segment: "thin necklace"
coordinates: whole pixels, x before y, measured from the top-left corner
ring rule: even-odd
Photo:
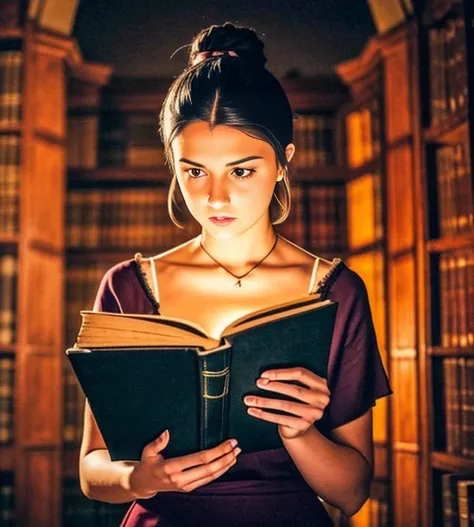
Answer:
[[[217,264],[226,271],[226,272],[238,280],[234,285],[240,287],[241,287],[241,280],[247,276],[257,267],[272,253],[276,246],[279,238],[278,234],[277,234],[274,242],[271,248],[267,254],[259,261],[253,266],[247,272],[240,276],[236,275],[229,270],[223,265],[219,262],[213,257],[209,253],[204,247],[201,241],[199,242],[201,247],[206,254]]]

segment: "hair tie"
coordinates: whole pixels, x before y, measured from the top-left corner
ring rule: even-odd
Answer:
[[[235,51],[229,50],[225,50],[223,51],[205,51],[197,53],[194,57],[193,60],[192,64],[193,66],[211,57],[221,56],[225,55],[235,57],[239,57],[239,56]]]

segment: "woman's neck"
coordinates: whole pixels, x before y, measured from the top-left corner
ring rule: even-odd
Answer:
[[[221,239],[213,237],[204,230],[197,241],[204,247],[203,256],[209,259],[209,255],[223,266],[230,268],[238,274],[239,270],[243,272],[250,266],[263,259],[274,246],[276,239],[276,234],[271,223],[264,229],[251,229],[239,236],[226,239]]]

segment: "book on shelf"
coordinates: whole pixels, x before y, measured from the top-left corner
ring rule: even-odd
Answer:
[[[473,509],[469,510],[469,506],[472,506],[472,491],[470,488],[474,482],[474,475],[467,473],[449,473],[441,475],[442,500],[443,514],[443,527],[468,527],[472,525],[469,521],[469,516],[473,513]],[[460,514],[462,509],[464,519],[462,524]],[[468,497],[467,503],[463,500]],[[461,504],[459,499],[461,496]],[[469,503],[469,496],[471,500]]]
[[[439,257],[439,294],[440,316],[440,338],[442,347],[458,347],[462,348],[474,346],[474,249],[459,249],[459,250],[441,253]]]
[[[294,130],[294,141],[296,148],[294,163],[299,168],[305,168],[334,165],[335,161],[335,152],[334,115],[322,114],[303,114],[298,116],[293,122]]]
[[[447,236],[472,231],[474,227],[474,208],[472,175],[471,171],[469,142],[467,138],[463,143],[441,147],[437,149],[436,155],[438,214],[439,231],[442,236]]]
[[[472,475],[472,479],[468,480],[458,481],[458,499],[459,521],[459,527],[472,527],[474,524],[474,475]]]
[[[467,357],[442,357],[442,362],[444,402],[445,412],[445,426],[446,448],[447,453],[454,455],[474,458],[474,359]]]
[[[301,298],[250,313],[232,322],[217,336],[211,336],[197,324],[185,320],[152,315],[133,315],[82,311],[83,319],[75,347],[66,351],[110,452],[112,460],[139,460],[143,447],[168,428],[172,437],[164,455],[172,457],[190,453],[214,446],[227,438],[236,437],[244,453],[282,447],[276,425],[250,417],[243,401],[244,394],[253,394],[269,397],[268,391],[258,389],[255,383],[261,373],[271,368],[304,367],[325,378],[327,374],[327,363],[338,303],[320,300],[318,295],[307,295]],[[289,401],[293,398],[273,393],[271,397]]]
[[[0,135],[0,234],[15,234],[18,232],[19,220],[20,155],[21,140],[19,135],[13,134],[8,134],[4,135]]]
[[[4,355],[0,357],[0,445],[12,445],[14,438],[14,421],[13,417],[14,399],[14,389],[15,385],[14,381],[15,375],[14,369],[15,365],[15,359],[13,355]]]
[[[67,124],[68,128],[67,135],[67,163],[69,168],[75,168],[92,169],[98,166],[98,128],[99,124],[97,115],[74,115],[69,114]]]
[[[14,491],[14,476],[12,472],[0,472],[0,524],[4,527],[13,527],[15,524],[15,514]]]
[[[16,321],[17,279],[18,273],[18,262],[16,254],[0,254],[0,344],[5,345],[9,345],[15,343]]]
[[[23,53],[21,50],[13,49],[0,49],[0,126],[5,127],[12,127],[19,126],[21,122],[21,103],[22,95],[21,91],[22,81]]]
[[[429,29],[428,36],[430,75],[430,96],[431,124],[435,127],[443,123],[446,118],[455,113],[460,114],[467,109],[468,92],[465,35],[464,18],[459,13],[456,17],[447,18],[441,27],[433,27]]]

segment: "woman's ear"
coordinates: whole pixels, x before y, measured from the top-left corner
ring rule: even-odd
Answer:
[[[288,164],[289,163],[293,157],[296,149],[294,144],[292,143],[291,143],[286,146],[285,153]]]

